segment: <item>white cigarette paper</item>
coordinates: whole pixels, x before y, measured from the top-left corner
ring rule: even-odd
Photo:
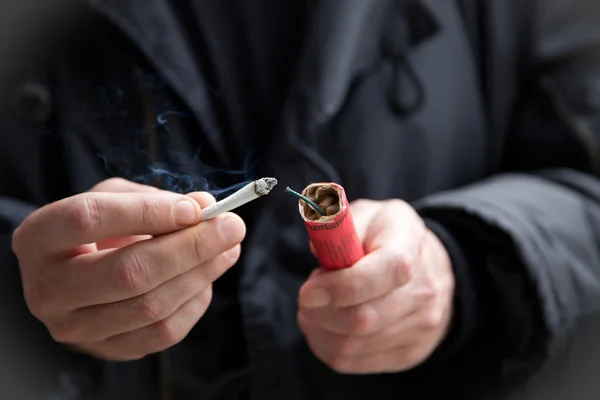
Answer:
[[[238,191],[216,203],[202,210],[202,214],[201,221],[211,219],[222,213],[233,210],[262,196],[269,194],[272,189],[277,185],[278,181],[274,178],[262,178],[248,184]]]

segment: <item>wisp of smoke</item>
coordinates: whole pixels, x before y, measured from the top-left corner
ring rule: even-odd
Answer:
[[[187,193],[195,191],[207,191],[219,199],[241,188],[254,180],[252,158],[252,152],[248,153],[242,165],[237,170],[232,170],[215,167],[204,162],[200,149],[191,155],[173,150],[170,143],[176,130],[185,128],[175,122],[179,119],[186,119],[192,117],[189,113],[174,105],[165,93],[168,92],[166,82],[159,73],[146,73],[140,70],[136,74],[142,77],[143,84],[154,93],[159,101],[163,101],[162,111],[156,115],[154,123],[155,135],[151,154],[148,146],[149,132],[145,129],[132,131],[131,140],[125,148],[117,149],[113,142],[110,154],[98,155],[106,170],[114,176],[119,176],[140,183],[179,193]],[[121,115],[126,112],[123,100],[124,93],[117,84],[97,89],[100,110],[92,110],[84,106],[85,111],[97,118],[107,118],[116,114]]]
[[[168,149],[163,145],[161,152],[162,156],[160,161],[153,161],[145,149],[135,148],[135,154],[129,156],[119,155],[116,149],[110,159],[117,162],[110,162],[109,157],[98,155],[105,169],[113,175],[120,176],[135,182],[156,187],[178,193],[188,193],[198,191],[202,191],[210,193],[218,199],[230,194],[255,180],[253,172],[254,168],[252,152],[249,152],[241,168],[236,170],[220,168],[204,163],[201,158],[201,149],[191,156]],[[166,126],[167,115],[184,115],[176,112],[169,112],[169,114],[163,113],[156,119]]]
[[[107,158],[101,155],[98,156],[105,168],[110,172],[135,182],[156,187],[178,193],[188,193],[198,191],[202,191],[210,193],[218,199],[227,195],[241,188],[255,179],[251,176],[252,167],[249,162],[252,157],[248,157],[242,169],[236,170],[227,170],[204,164],[197,155],[190,157],[174,151],[169,152],[170,162],[161,161],[151,162],[145,152],[140,150],[135,158],[139,160],[144,159],[145,171],[140,174],[134,174],[130,172],[131,168],[120,166],[118,172],[111,165]]]
[[[250,175],[251,167],[247,162],[241,170],[228,170],[216,168],[203,163],[198,156],[190,157],[174,152],[169,152],[170,163],[160,162],[155,162],[149,165],[147,173],[135,177],[131,180],[141,183],[148,184],[179,193],[187,193],[195,191],[206,191],[218,198],[224,196],[241,188],[253,180]],[[221,187],[217,182],[232,182],[237,182]]]
[[[182,111],[178,110],[168,110],[158,115],[156,119],[157,124],[164,126],[168,129],[168,120],[167,118],[172,115],[174,115],[183,118],[188,118],[189,116],[188,114]]]

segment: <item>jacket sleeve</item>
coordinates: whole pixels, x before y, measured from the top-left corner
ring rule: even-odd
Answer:
[[[18,262],[11,249],[12,232],[30,212],[36,209],[35,204],[0,195],[0,386],[6,398],[33,399],[40,399],[65,393],[70,389],[81,385],[75,381],[86,378],[73,373],[79,367],[91,363],[89,359],[71,352],[53,341],[44,326],[32,316],[28,309],[23,296]]]
[[[488,305],[488,347],[495,347],[495,370],[506,379],[527,375],[536,370],[546,358],[568,344],[579,321],[600,315],[600,24],[600,7],[598,2],[582,0],[568,2],[550,1],[533,11],[532,39],[524,87],[519,100],[516,127],[506,143],[503,172],[466,187],[432,195],[418,201],[415,205],[421,214],[442,224],[460,238],[468,251],[478,253],[477,262],[469,264],[486,288],[485,301]]]
[[[44,137],[42,129],[26,123],[19,122],[6,113],[7,108],[2,103],[6,96],[0,102],[0,197],[0,387],[2,391],[1,398],[26,399],[67,398],[61,396],[83,385],[78,381],[87,379],[81,374],[74,373],[83,365],[90,363],[88,358],[78,355],[55,343],[42,323],[32,316],[26,304],[23,294],[19,264],[12,250],[12,233],[28,215],[42,205],[50,201],[50,196],[43,196],[46,181],[44,171],[48,171],[48,159],[42,156],[45,143],[38,138]]]

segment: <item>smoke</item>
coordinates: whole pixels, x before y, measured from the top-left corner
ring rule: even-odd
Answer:
[[[226,168],[221,167],[201,137],[195,138],[190,136],[203,134],[192,115],[175,93],[163,75],[140,57],[131,55],[128,47],[111,49],[105,54],[106,48],[98,47],[103,57],[107,57],[107,71],[114,75],[106,76],[100,74],[98,79],[83,83],[80,111],[99,121],[99,129],[104,130],[103,138],[95,138],[99,160],[110,175],[180,193],[199,191],[209,192],[217,198],[225,196],[244,186],[257,178],[254,173],[253,153],[250,148],[243,154],[245,158]],[[120,127],[115,129],[115,123]],[[190,142],[195,144],[190,148]]]
[[[170,162],[154,162],[148,165],[146,173],[133,177],[133,181],[158,187],[178,193],[187,193],[197,191],[206,191],[218,198],[225,196],[239,189],[254,180],[250,175],[251,167],[247,161],[241,170],[229,170],[217,168],[203,163],[198,155],[189,158],[180,153],[169,151]],[[235,182],[222,187],[219,182],[231,182]],[[252,159],[248,156],[247,160]]]
[[[203,152],[201,147],[190,156],[171,149],[169,144],[172,134],[170,121],[175,118],[190,118],[190,114],[182,110],[166,110],[156,116],[156,128],[158,128],[158,159],[150,154],[141,143],[148,133],[143,130],[132,132],[133,148],[133,154],[118,150],[114,145],[110,155],[101,154],[97,155],[104,167],[111,175],[123,177],[135,182],[152,186],[178,193],[188,193],[198,191],[202,191],[210,193],[217,198],[225,197],[256,179],[252,172],[256,168],[253,159],[253,152],[249,151],[241,167],[235,170],[221,168],[205,163],[202,159]],[[99,118],[107,115],[94,113]]]
[[[202,191],[210,193],[217,198],[225,197],[256,179],[251,174],[252,167],[249,161],[251,157],[247,157],[244,167],[238,170],[231,170],[219,168],[205,164],[198,155],[192,157],[173,151],[169,151],[169,161],[150,161],[150,157],[142,150],[138,150],[136,160],[142,160],[145,165],[144,170],[140,175],[129,172],[135,168],[122,164],[115,169],[115,163],[111,163],[106,156],[99,154],[98,157],[106,169],[111,175],[123,177],[135,182],[152,186],[182,194],[191,192]]]
[[[158,115],[156,119],[156,120],[158,124],[163,126],[167,129],[169,129],[168,126],[168,120],[167,118],[171,115],[179,116],[180,117],[184,118],[188,118],[189,116],[186,112],[177,110],[169,110]]]

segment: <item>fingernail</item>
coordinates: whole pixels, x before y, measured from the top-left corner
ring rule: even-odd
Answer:
[[[242,240],[243,234],[243,230],[241,225],[236,219],[232,218],[228,218],[221,222],[221,228],[222,234],[226,241],[231,244],[235,244]]]
[[[175,206],[175,219],[177,224],[184,225],[191,225],[195,224],[198,218],[197,212],[195,207],[190,200],[185,199],[177,202]]]
[[[328,292],[322,289],[315,289],[307,294],[303,301],[303,306],[307,308],[315,308],[324,307],[328,305],[331,301],[331,297]]]

